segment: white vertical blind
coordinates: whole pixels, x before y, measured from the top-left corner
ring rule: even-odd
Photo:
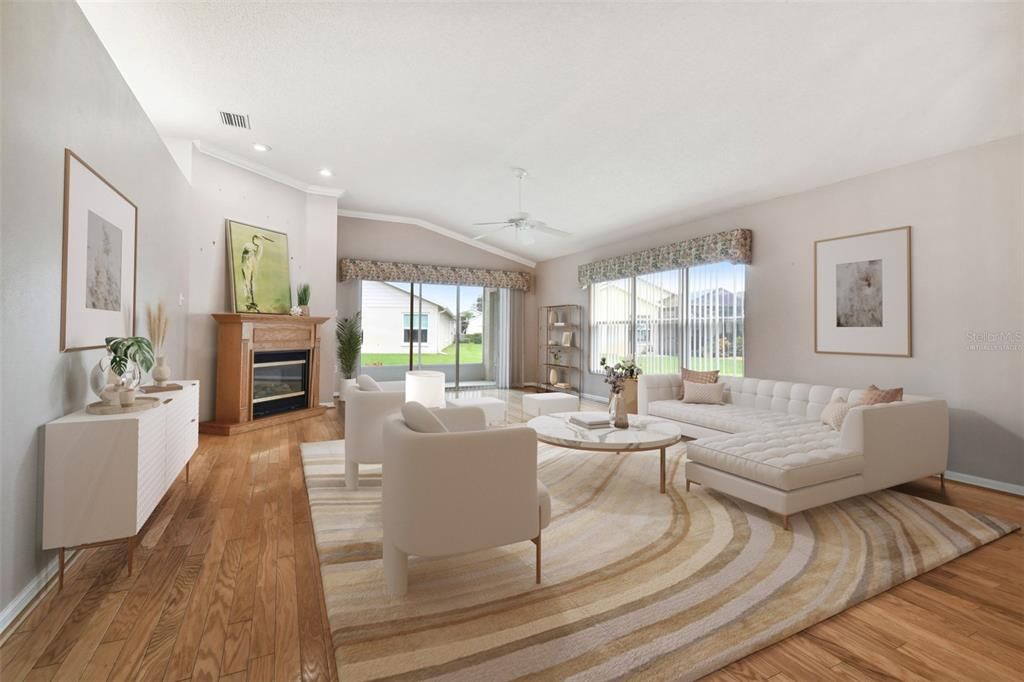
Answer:
[[[590,363],[592,371],[600,371],[600,361],[603,356],[611,365],[632,353],[631,348],[633,304],[633,278],[628,278],[598,283],[591,286],[591,344]]]
[[[685,354],[687,367],[698,370],[709,370],[718,369],[722,375],[743,376],[744,372],[743,350],[745,287],[745,266],[724,263],[692,267],[687,269],[687,312]]]
[[[674,373],[685,367],[698,370],[718,369],[722,375],[744,376],[744,342],[745,264],[716,263],[591,284],[591,320],[590,369],[600,372],[600,359],[605,356],[610,364],[632,355],[647,374]]]
[[[681,350],[682,331],[681,316],[683,269],[675,269],[638,276],[635,281],[635,308],[634,351],[635,359],[645,373],[673,373],[679,371],[679,361]]]

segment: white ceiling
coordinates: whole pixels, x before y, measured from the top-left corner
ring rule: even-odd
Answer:
[[[472,222],[504,219],[515,210],[514,165],[530,170],[524,207],[540,219],[577,235],[565,240],[540,236],[532,247],[508,238],[494,243],[538,261],[766,198],[803,190],[1019,133],[1022,129],[1022,14],[1021,4],[489,4],[344,4],[164,3],[82,4],[85,13],[162,135],[195,139],[306,183],[344,188],[340,208],[414,217],[470,235]],[[242,131],[220,125],[218,110],[249,114],[254,130]],[[274,148],[263,155],[250,149],[257,140]],[[335,172],[330,180],[316,174],[325,165]]]

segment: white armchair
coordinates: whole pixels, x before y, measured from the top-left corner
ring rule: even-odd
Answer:
[[[404,386],[389,383],[381,386],[381,390],[364,390],[356,386],[350,386],[346,394],[345,411],[345,481],[347,489],[357,489],[359,484],[359,464],[383,464],[382,428],[386,418],[399,412],[405,399]]]
[[[536,545],[536,583],[541,583],[541,531],[550,522],[550,498],[544,485],[537,480],[537,444],[535,431],[527,426],[487,430],[485,412],[477,407],[433,410],[448,432],[428,433],[414,431],[400,414],[385,421],[383,436],[385,453],[383,499],[383,566],[388,592],[395,597],[404,594],[408,585],[408,555],[439,556],[465,553],[530,540]]]

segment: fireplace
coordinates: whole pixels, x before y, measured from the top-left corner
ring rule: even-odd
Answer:
[[[320,326],[329,318],[251,313],[219,313],[212,315],[218,324],[216,392],[214,420],[200,423],[200,432],[222,435],[231,435],[321,415],[327,410],[320,403]]]
[[[252,388],[252,417],[256,419],[293,410],[305,409],[308,403],[309,369],[309,351],[265,351],[254,353]]]

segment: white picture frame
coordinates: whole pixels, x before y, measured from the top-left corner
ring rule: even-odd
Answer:
[[[62,352],[104,348],[106,337],[132,337],[135,332],[137,235],[138,207],[70,149],[65,149],[62,288],[62,312],[60,346]]]
[[[911,226],[905,226],[816,241],[814,245],[814,263],[815,353],[826,354],[863,355],[901,357],[912,357],[911,300]]]
[[[567,347],[571,347],[573,344],[573,332],[571,331],[562,332],[561,345]]]

